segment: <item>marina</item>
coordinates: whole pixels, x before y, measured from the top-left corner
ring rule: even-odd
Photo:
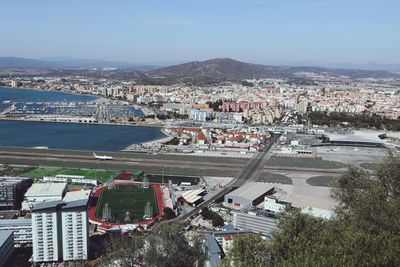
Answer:
[[[108,102],[108,100],[86,95],[78,95],[61,92],[24,89],[16,89],[0,87],[0,123],[0,146],[33,147],[41,147],[67,149],[117,151],[125,149],[134,144],[146,143],[166,137],[159,129],[161,128],[140,126],[134,127],[119,125],[110,119],[114,117],[126,117],[127,123],[130,119],[143,117],[143,111],[132,106],[118,106]]]

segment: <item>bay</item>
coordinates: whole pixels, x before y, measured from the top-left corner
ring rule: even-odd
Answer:
[[[81,124],[67,123],[36,122],[28,121],[11,121],[5,120],[0,122],[0,146],[30,147],[45,146],[51,148],[64,149],[118,151],[123,149],[132,144],[142,143],[164,138],[165,136],[159,128],[153,127],[130,126]],[[5,101],[24,103],[41,102],[39,103],[62,102],[92,102],[98,99],[96,96],[78,95],[62,92],[54,91],[46,91],[26,89],[17,89],[4,87],[0,87],[0,110],[10,106]],[[142,113],[141,109],[136,111]]]
[[[132,144],[142,143],[163,138],[166,136],[158,128],[154,127],[130,126],[108,125],[77,124],[73,123],[30,122],[26,121],[0,121],[0,146],[30,147],[45,146],[49,148],[96,151],[118,151],[123,149]]]

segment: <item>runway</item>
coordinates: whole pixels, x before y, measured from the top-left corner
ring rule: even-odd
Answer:
[[[61,150],[16,148],[0,147],[0,163],[5,164],[24,164],[36,166],[63,166],[93,168],[99,169],[103,168],[120,169],[140,168],[146,170],[150,170],[166,168],[172,171],[175,169],[191,172],[191,171],[204,172],[208,175],[216,175],[225,176],[240,173],[251,160],[240,158],[221,158],[194,156],[169,155],[165,154],[153,155],[142,153],[121,152],[105,153],[109,156],[113,156],[113,160],[102,161],[94,159],[91,152],[70,150]],[[329,169],[309,168],[278,166],[266,166],[258,162],[258,169],[261,171],[290,171],[311,172],[317,174],[339,174],[345,171],[341,169]],[[95,152],[99,155],[106,154],[103,152]],[[227,175],[223,175],[225,171]]]

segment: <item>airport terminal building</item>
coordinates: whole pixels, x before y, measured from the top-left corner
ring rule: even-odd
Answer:
[[[366,147],[381,148],[385,147],[385,141],[381,138],[385,137],[386,133],[381,132],[363,131],[355,131],[352,133],[347,134],[327,133],[323,134],[327,138],[327,142],[320,144],[315,146],[345,146]]]

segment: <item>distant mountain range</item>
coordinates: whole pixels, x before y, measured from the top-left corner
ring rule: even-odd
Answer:
[[[400,77],[400,73],[379,70],[379,64],[369,64],[376,70],[367,70],[363,68],[350,69],[341,67],[335,68],[300,66],[278,66],[255,64],[243,62],[227,58],[220,58],[203,61],[196,61],[164,67],[159,67],[143,64],[138,64],[125,62],[85,59],[59,58],[30,59],[10,57],[0,57],[0,68],[37,68],[60,69],[67,73],[72,73],[74,68],[86,68],[84,69],[112,67],[121,69],[103,75],[123,79],[134,79],[140,82],[163,83],[189,82],[198,83],[210,83],[228,81],[240,81],[245,79],[276,78],[285,78],[302,79],[297,74],[301,72],[306,72],[334,76],[347,76],[351,78],[369,78]],[[396,70],[396,65],[390,65],[392,70]],[[81,71],[81,73],[94,74],[86,71]]]
[[[375,71],[351,69],[331,69],[320,67],[296,66],[273,66],[247,63],[227,58],[219,58],[215,59],[202,61],[197,61],[161,68],[150,70],[145,73],[148,78],[170,81],[191,82],[207,82],[230,81],[235,81],[254,78],[258,79],[263,78],[298,78],[297,73],[302,72],[310,72],[318,74],[327,74],[333,76],[347,76],[353,78],[363,78],[368,77],[372,78],[391,77],[400,77],[400,74],[391,73],[386,71]]]
[[[63,57],[56,57],[37,59],[33,59],[13,57],[0,57],[0,68],[103,68],[107,67],[124,68],[132,68],[136,69],[147,70],[155,67],[144,64],[140,64],[121,61],[110,61],[104,60],[86,59],[82,59]]]

